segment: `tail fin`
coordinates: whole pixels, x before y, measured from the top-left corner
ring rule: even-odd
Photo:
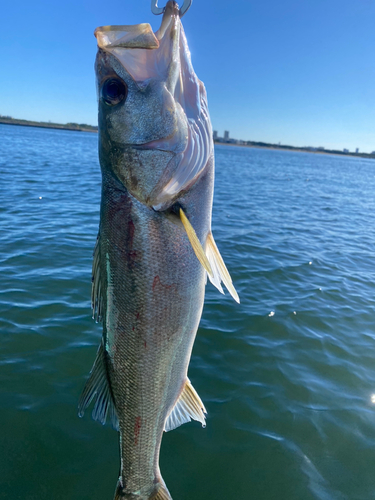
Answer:
[[[157,483],[152,492],[149,496],[145,495],[139,495],[135,493],[131,493],[125,492],[122,486],[121,481],[119,481],[117,487],[115,494],[114,500],[172,500],[171,496],[164,483]]]

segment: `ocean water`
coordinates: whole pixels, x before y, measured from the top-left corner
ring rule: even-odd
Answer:
[[[332,500],[373,500],[375,495],[375,161],[358,158],[221,146],[216,148],[216,174],[213,233],[239,293],[240,305],[208,284],[204,310],[188,374],[209,411],[205,430],[197,423],[189,423],[163,436],[160,468],[174,500]],[[0,332],[0,498],[12,500],[112,500],[119,470],[118,433],[91,420],[89,411],[82,420],[77,417],[77,401],[93,361],[102,331],[90,315],[91,258],[99,220],[100,184],[96,134],[0,125]]]

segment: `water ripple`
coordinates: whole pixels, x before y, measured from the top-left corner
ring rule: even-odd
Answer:
[[[372,465],[375,460],[375,269],[374,262],[375,224],[375,180],[373,160],[222,146],[216,148],[217,169],[213,218],[213,233],[242,300],[239,306],[208,284],[205,305],[188,375],[208,408],[207,430],[191,424],[166,435],[162,447],[162,474],[172,492],[180,492],[179,500],[217,498],[300,500],[369,500],[375,497],[375,478]],[[100,179],[95,134],[46,130],[0,125],[3,138],[0,165],[2,203],[0,217],[5,229],[1,234],[0,275],[0,321],[3,345],[0,353],[2,453],[0,468],[2,472],[1,496],[14,499],[14,488],[27,478],[29,497],[47,500],[53,490],[57,500],[86,498],[88,483],[96,473],[95,498],[111,498],[118,462],[116,432],[76,417],[76,403],[98,347],[101,327],[92,321],[89,307],[91,262],[99,219]]]

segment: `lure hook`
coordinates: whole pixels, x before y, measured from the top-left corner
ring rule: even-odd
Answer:
[[[165,7],[162,8],[158,7],[158,0],[151,0],[151,10],[153,14],[158,15],[163,14],[165,10]],[[184,0],[184,2],[182,6],[179,10],[180,18],[187,12],[190,7],[192,3],[192,0]]]

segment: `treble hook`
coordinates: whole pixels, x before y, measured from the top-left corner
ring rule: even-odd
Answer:
[[[164,8],[159,8],[157,4],[158,4],[158,0],[151,0],[151,10],[153,14],[158,15],[163,14],[165,10],[165,6]],[[179,10],[180,19],[185,14],[190,7],[192,3],[192,0],[184,0],[184,2],[182,6]]]

